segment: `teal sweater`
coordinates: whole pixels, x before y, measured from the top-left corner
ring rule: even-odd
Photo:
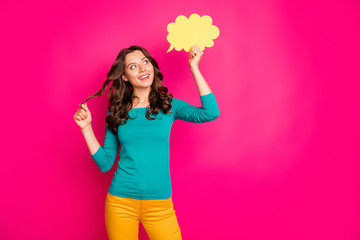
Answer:
[[[156,117],[156,120],[148,120],[145,115],[149,107],[134,108],[129,111],[129,117],[137,117],[134,119],[128,119],[125,125],[119,125],[117,135],[114,134],[105,126],[105,136],[103,145],[91,156],[101,171],[105,172],[111,169],[115,161],[120,145],[121,147],[117,168],[110,185],[108,191],[112,195],[143,200],[156,199],[167,199],[171,197],[172,193],[169,163],[169,141],[172,124],[177,119],[189,122],[202,123],[212,121],[219,116],[219,109],[213,92],[206,95],[200,96],[202,107],[196,107],[180,99],[174,98],[171,103],[172,107],[169,113],[164,114],[161,110],[158,115],[150,114],[152,118]]]

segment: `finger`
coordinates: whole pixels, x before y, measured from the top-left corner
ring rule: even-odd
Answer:
[[[80,108],[83,109],[84,109],[83,105],[85,104],[81,103],[80,104]]]
[[[81,121],[81,118],[77,115],[79,114],[75,114],[74,116],[74,120],[75,118],[76,120]]]
[[[86,118],[84,114],[80,113],[79,115],[83,121],[85,118]]]

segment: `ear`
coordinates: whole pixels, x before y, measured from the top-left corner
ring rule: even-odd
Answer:
[[[124,81],[128,81],[128,80],[124,74],[122,74],[122,78]]]

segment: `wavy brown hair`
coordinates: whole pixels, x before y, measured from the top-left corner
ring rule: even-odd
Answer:
[[[105,119],[107,128],[116,135],[119,124],[123,125],[130,118],[128,114],[133,105],[133,97],[139,98],[137,96],[133,96],[133,88],[129,81],[123,81],[122,76],[125,72],[125,58],[127,54],[139,49],[149,60],[153,66],[154,72],[154,78],[149,95],[150,108],[148,110],[145,117],[150,120],[156,119],[150,117],[150,113],[157,115],[162,110],[164,114],[168,113],[170,111],[173,98],[172,94],[168,92],[168,88],[163,85],[163,75],[160,71],[158,64],[145,48],[137,45],[133,45],[129,47],[122,49],[116,58],[115,62],[112,65],[100,90],[86,99],[85,103],[90,99],[97,96],[101,96],[110,82],[112,82],[108,94],[109,104],[108,109],[110,112]]]

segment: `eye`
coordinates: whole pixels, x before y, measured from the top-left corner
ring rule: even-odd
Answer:
[[[132,67],[136,66],[134,65],[133,65],[129,67],[131,68],[129,69],[134,69]],[[148,60],[144,60],[144,62],[148,63],[149,61]]]

